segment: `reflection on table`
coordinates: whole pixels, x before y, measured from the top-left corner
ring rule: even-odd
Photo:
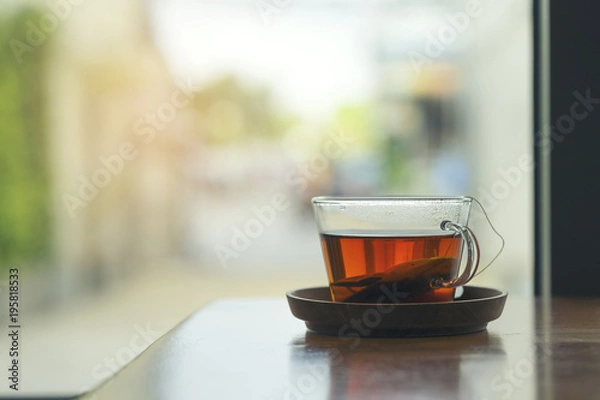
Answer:
[[[284,299],[224,299],[205,307],[159,340],[119,373],[83,399],[196,399],[200,398],[289,399],[510,399],[531,399],[594,398],[600,389],[600,299],[557,299],[545,306],[539,300],[509,296],[503,317],[489,324],[487,331],[466,335],[428,338],[364,339],[327,336],[307,332],[303,324],[292,317]]]

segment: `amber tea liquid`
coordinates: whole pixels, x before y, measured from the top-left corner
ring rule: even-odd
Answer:
[[[461,237],[453,233],[443,235],[438,232],[417,232],[408,236],[396,236],[392,233],[380,232],[363,233],[354,231],[325,233],[321,235],[321,240],[329,277],[331,294],[334,301],[364,302],[417,302],[452,301],[455,289],[432,288],[430,284],[433,278],[441,278],[447,281],[457,275],[462,243]]]

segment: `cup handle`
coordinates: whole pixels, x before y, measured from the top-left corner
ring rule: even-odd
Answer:
[[[441,278],[433,279],[430,285],[435,288],[453,288],[464,285],[470,281],[476,273],[479,265],[480,253],[478,241],[470,228],[450,221],[443,221],[441,224],[441,229],[445,231],[453,231],[459,234],[463,240],[463,246],[466,246],[467,252],[467,259],[463,274],[448,281],[445,281]]]

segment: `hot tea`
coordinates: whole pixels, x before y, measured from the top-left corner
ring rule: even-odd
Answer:
[[[321,240],[329,277],[331,294],[334,301],[360,302],[413,302],[452,301],[455,288],[442,288],[432,287],[432,282],[440,278],[447,281],[457,276],[463,237],[455,233],[443,234],[439,230],[434,232],[421,232],[413,233],[408,236],[399,236],[397,232],[373,231],[364,232],[356,231],[347,231],[329,232],[321,234]]]

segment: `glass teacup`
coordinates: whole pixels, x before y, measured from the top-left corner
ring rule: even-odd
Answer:
[[[456,288],[469,282],[476,273],[479,262],[479,248],[476,237],[467,225],[473,198],[466,197],[315,197],[312,201],[319,232],[333,301],[383,303],[452,301]],[[459,274],[460,264],[465,252],[463,272]]]

